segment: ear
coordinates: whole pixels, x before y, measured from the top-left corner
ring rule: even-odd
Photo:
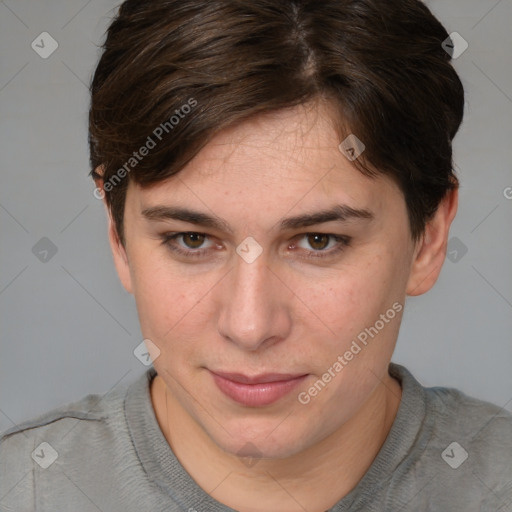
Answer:
[[[448,191],[439,206],[433,217],[426,225],[424,233],[416,247],[406,290],[407,295],[414,296],[420,295],[430,290],[437,280],[446,257],[447,243],[450,227],[457,211],[458,203],[458,188]]]
[[[106,210],[108,221],[108,236],[115,266],[121,283],[128,293],[133,293],[132,280],[127,252],[120,240],[113,219],[111,210],[107,204],[105,192],[103,186],[103,178],[95,178],[95,181],[98,192],[98,197],[101,197]],[[98,172],[103,173],[101,168],[98,168]]]

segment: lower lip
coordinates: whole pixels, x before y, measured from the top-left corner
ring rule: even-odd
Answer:
[[[246,384],[235,382],[212,373],[213,378],[218,388],[227,396],[238,403],[250,407],[260,407],[272,404],[289,393],[304,381],[307,375],[284,381],[280,381],[256,384]]]

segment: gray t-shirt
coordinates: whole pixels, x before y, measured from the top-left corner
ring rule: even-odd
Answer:
[[[121,390],[114,390],[103,396],[91,395],[3,432],[0,438],[0,511],[75,512],[146,512],[224,512],[234,510],[215,500],[198,486],[175,457],[158,425],[151,402],[149,385],[156,372],[151,367],[145,374]],[[390,373],[400,381],[403,391],[401,404],[389,435],[371,466],[355,488],[329,511],[402,512],[412,511],[453,512],[512,512],[512,415],[500,407],[469,397],[456,389],[436,387],[424,388],[404,366],[390,363]]]

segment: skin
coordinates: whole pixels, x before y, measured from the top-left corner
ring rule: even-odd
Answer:
[[[412,242],[404,198],[398,187],[386,176],[371,179],[362,175],[338,149],[340,141],[329,116],[330,105],[320,102],[263,115],[221,132],[176,176],[143,189],[130,181],[125,210],[125,248],[119,242],[110,213],[108,231],[116,268],[125,289],[135,297],[142,333],[161,350],[153,363],[158,373],[151,386],[151,397],[158,423],[176,456],[194,480],[217,500],[239,511],[323,512],[355,488],[375,458],[392,426],[401,398],[400,384],[387,373],[403,311],[396,315],[306,406],[298,402],[298,392],[307,391],[347,350],[360,332],[373,325],[396,302],[403,305],[407,296],[424,294],[435,284],[444,261],[449,228],[457,209],[458,191],[448,192],[418,243]],[[209,370],[255,375],[273,372],[309,375],[299,388],[267,407],[247,407],[230,400],[216,387]],[[374,220],[333,221],[304,228],[280,231],[278,224],[282,218],[316,211],[338,203],[372,211]],[[143,208],[158,205],[184,206],[220,217],[231,226],[232,233],[175,220],[148,221],[140,214]],[[176,255],[162,241],[161,234],[188,231],[208,234],[204,239],[177,238],[173,244],[190,251],[208,249],[205,255],[194,259]],[[304,258],[309,254],[327,253],[338,244],[333,238],[314,240],[308,232],[350,236],[352,241],[340,252],[324,258]],[[235,250],[250,235],[264,250],[254,262],[246,263]]]

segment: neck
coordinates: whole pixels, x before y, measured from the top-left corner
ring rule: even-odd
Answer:
[[[176,457],[200,487],[218,501],[241,512],[260,512],[277,509],[283,512],[296,512],[306,510],[313,512],[322,512],[331,507],[350,492],[358,483],[371,465],[387,437],[397,412],[401,397],[401,389],[398,381],[387,375],[386,379],[377,387],[355,416],[331,435],[301,452],[285,459],[259,459],[252,465],[222,450],[172,397],[161,377],[155,376],[151,386],[151,395],[158,423]]]

